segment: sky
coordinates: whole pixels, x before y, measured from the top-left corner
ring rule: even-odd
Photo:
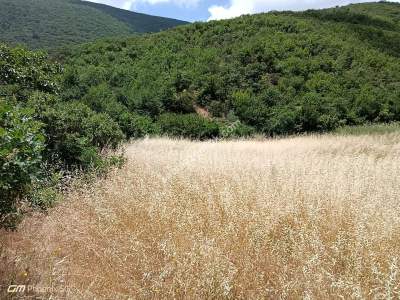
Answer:
[[[339,5],[346,5],[351,3],[372,2],[367,0],[302,0],[88,0],[88,1],[100,3],[138,12],[189,21],[201,21],[225,19],[236,17],[244,14],[248,14],[271,11],[272,10],[299,10],[324,8],[333,7]],[[392,2],[400,2],[399,0]]]

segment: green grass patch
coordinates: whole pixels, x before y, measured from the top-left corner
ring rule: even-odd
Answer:
[[[355,126],[347,126],[339,128],[334,131],[336,134],[345,135],[377,135],[393,133],[400,132],[400,122],[392,122],[394,123],[382,124],[370,124]]]

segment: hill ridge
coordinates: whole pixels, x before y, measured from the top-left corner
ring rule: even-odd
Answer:
[[[33,49],[41,48],[50,49],[92,41],[99,38],[131,35],[139,33],[156,32],[187,23],[183,21],[138,13],[120,9],[101,4],[78,0],[0,0],[0,41],[12,44],[23,44]]]

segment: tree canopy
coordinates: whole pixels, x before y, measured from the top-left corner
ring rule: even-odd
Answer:
[[[215,22],[197,23],[154,34],[138,37],[97,41],[72,50],[65,58],[66,71],[62,83],[63,88],[62,97],[66,100],[79,100],[98,112],[105,112],[118,122],[121,114],[132,113],[144,116],[155,121],[165,113],[186,114],[194,113],[196,107],[201,107],[215,120],[237,120],[263,134],[270,135],[330,130],[346,124],[359,124],[367,122],[386,122],[400,120],[400,42],[399,21],[400,5],[384,2],[353,5],[341,8],[296,13],[288,12],[262,14]]]

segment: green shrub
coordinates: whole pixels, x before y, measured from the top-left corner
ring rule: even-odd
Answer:
[[[220,129],[220,136],[224,138],[232,138],[249,137],[255,134],[255,130],[251,127],[240,122],[241,121],[236,121],[236,122],[229,124],[222,125]]]
[[[171,136],[182,137],[201,140],[214,138],[219,136],[219,127],[217,123],[213,121],[204,118],[196,114],[191,114],[181,115],[169,113],[161,115],[157,123],[160,128],[162,134],[166,134]]]
[[[45,53],[43,52],[33,52],[25,50],[21,48],[10,48],[0,44],[0,95],[5,96],[14,97],[24,100],[34,91],[39,91],[51,93],[57,92],[59,88],[55,78],[60,73],[61,69],[59,65],[49,62]]]
[[[106,148],[116,149],[125,138],[117,123],[112,120],[108,115],[103,113],[99,113],[89,112],[87,118],[82,118],[82,129],[81,134],[87,136],[90,140],[91,144],[102,150]]]
[[[294,107],[282,107],[273,109],[266,125],[263,130],[266,134],[271,136],[276,135],[282,135],[293,134],[300,130],[301,126],[299,123],[296,111]]]
[[[193,105],[195,102],[195,97],[194,93],[186,89],[182,91],[176,91],[176,93],[175,94],[165,98],[164,101],[164,105],[165,109],[171,112],[178,113],[194,113],[194,110]]]
[[[43,175],[39,180],[34,180],[32,184],[31,188],[27,196],[27,199],[32,207],[39,208],[45,210],[50,207],[53,207],[62,197],[60,190],[60,186],[63,181],[63,173],[55,170],[53,166],[47,165],[43,165],[42,169]]]
[[[61,160],[66,166],[78,166],[86,168],[92,165],[98,164],[101,160],[100,154],[101,150],[109,147],[115,149],[123,141],[124,136],[117,123],[110,118],[107,114],[97,114],[84,104],[71,102],[72,103],[60,103],[50,108],[43,113],[43,120],[46,125],[45,130],[48,141],[46,152],[51,161],[55,159]]]
[[[268,107],[264,104],[262,100],[257,98],[249,91],[237,91],[232,94],[232,105],[235,113],[239,118],[243,122],[255,128],[260,132],[265,131],[265,127],[268,122],[269,118],[270,111]]]
[[[159,133],[159,130],[156,124],[154,124],[151,118],[146,116],[142,116],[134,113],[125,112],[118,117],[118,122],[122,130],[128,138],[139,138],[143,137],[147,135],[153,135]]]
[[[13,226],[20,215],[17,211],[19,200],[26,200],[31,206],[46,209],[59,199],[59,189],[60,179],[57,172],[66,169],[81,169],[95,173],[104,171],[115,163],[115,159],[103,156],[103,150],[110,148],[116,149],[125,137],[119,126],[108,114],[115,112],[115,118],[119,118],[126,109],[121,103],[119,108],[115,98],[104,104],[108,98],[107,89],[94,89],[93,97],[88,99],[89,104],[102,113],[97,113],[83,103],[63,102],[58,93],[58,83],[59,66],[48,61],[44,53],[27,51],[19,48],[13,49],[0,45],[0,96],[7,97],[8,102],[0,101],[0,217],[1,225]],[[139,118],[131,121],[131,127],[138,127],[137,131],[144,131],[145,122]],[[68,82],[78,84],[72,76]]]
[[[4,101],[0,100],[0,219],[9,213],[15,211],[17,200],[23,197],[31,184],[33,180],[37,179],[40,175],[42,159],[42,153],[44,149],[44,143],[45,139],[42,133],[42,124],[32,119],[32,111],[8,105]]]

